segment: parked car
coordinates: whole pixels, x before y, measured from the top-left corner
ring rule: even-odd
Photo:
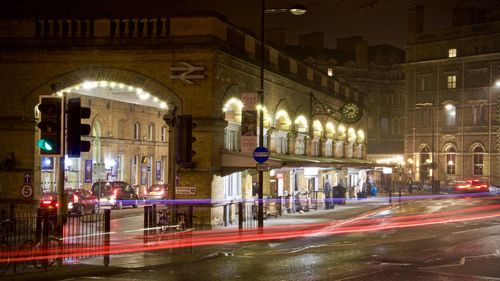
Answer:
[[[68,205],[68,214],[73,214],[82,215],[88,212],[94,213],[97,209],[97,198],[93,195],[91,191],[84,189],[66,189],[65,191],[66,201]],[[59,206],[58,197],[58,193],[44,193],[40,202],[40,207],[46,209],[57,209]]]
[[[57,193],[45,193],[42,195],[42,199],[40,201],[40,208],[47,209],[57,209],[59,205],[57,201],[58,201],[58,197]]]
[[[135,189],[131,185],[126,182],[122,181],[116,181],[112,182],[97,182],[92,185],[92,192],[97,195],[99,195],[99,201],[101,206],[110,206],[117,209],[120,209],[124,206],[131,206],[134,208],[138,208],[138,196]]]
[[[145,189],[144,198],[146,200],[164,200],[168,199],[168,191],[169,189],[167,184],[159,184],[161,183],[150,186],[146,191]]]
[[[97,211],[97,197],[93,195],[91,191],[86,189],[70,189],[66,190],[68,198],[68,214],[75,214],[82,215],[87,212],[94,213]]]
[[[478,179],[466,179],[468,180],[461,181],[457,181],[454,188],[456,193],[457,192],[461,193],[482,192],[488,192],[489,190],[489,184]]]

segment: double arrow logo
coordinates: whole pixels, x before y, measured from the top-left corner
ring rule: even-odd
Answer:
[[[189,84],[193,86],[194,82],[190,80],[200,79],[204,79],[204,74],[200,73],[197,74],[196,72],[203,72],[205,71],[205,67],[201,66],[194,66],[186,62],[182,61],[178,63],[182,65],[183,66],[174,66],[170,68],[172,74],[170,75],[170,79],[178,79],[183,81]]]

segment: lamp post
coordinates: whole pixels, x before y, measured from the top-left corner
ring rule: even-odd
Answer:
[[[289,12],[295,15],[304,15],[307,11],[305,7],[300,5],[295,5],[287,9],[272,9],[266,10],[265,5],[265,0],[261,0],[261,9],[260,42],[260,81],[259,100],[260,106],[259,115],[259,146],[264,146],[264,140],[263,136],[264,132],[264,118],[263,114],[264,100],[264,71],[265,55],[264,57],[265,43],[264,35],[265,27],[265,13],[278,13]],[[259,171],[258,201],[258,227],[261,228],[263,227],[264,216],[263,193],[263,171]]]

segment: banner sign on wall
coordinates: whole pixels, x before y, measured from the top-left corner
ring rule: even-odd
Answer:
[[[146,179],[147,173],[147,165],[142,164],[141,167],[141,185],[146,185],[147,181]]]
[[[92,160],[85,160],[85,165],[84,182],[87,183],[92,183],[92,172],[93,174],[92,167]]]
[[[257,112],[258,92],[249,92],[241,94],[241,99],[243,103],[242,113],[241,130],[241,141],[240,145],[242,153],[252,153],[257,145]]]
[[[156,161],[156,180],[159,181],[161,180],[161,166],[162,162],[160,161]]]

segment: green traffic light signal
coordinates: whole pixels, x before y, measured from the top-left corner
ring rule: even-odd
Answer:
[[[42,150],[46,152],[54,152],[56,147],[54,143],[52,141],[45,139],[41,139],[37,141],[37,146]]]
[[[63,121],[64,115],[64,105],[63,98],[59,96],[44,96],[40,96],[40,102],[37,108],[40,114],[37,126],[40,131],[40,139],[35,143],[40,149],[41,155],[49,156],[62,156],[64,152],[63,147],[64,125]]]

